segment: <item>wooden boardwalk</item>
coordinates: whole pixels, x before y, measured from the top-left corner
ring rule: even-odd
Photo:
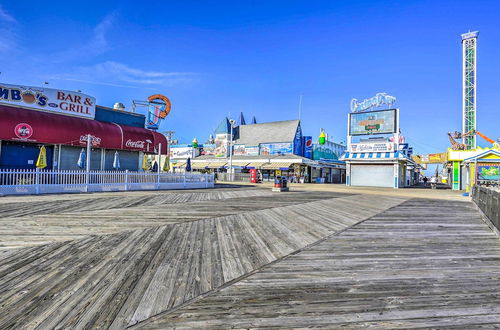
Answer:
[[[357,328],[364,326],[386,327],[437,326],[457,324],[491,325],[500,322],[500,242],[484,224],[471,203],[412,199],[393,196],[361,195],[326,192],[298,192],[275,194],[259,189],[217,189],[201,191],[71,196],[46,197],[38,204],[23,199],[0,203],[0,243],[4,249],[0,251],[0,329],[103,328],[220,328],[338,326]]]
[[[339,234],[272,265],[268,266],[232,285],[171,312],[167,312],[138,325],[138,328],[246,328],[339,327],[352,329],[371,328],[461,327],[467,329],[500,327],[500,241],[483,222],[471,203],[424,200],[409,200]]]

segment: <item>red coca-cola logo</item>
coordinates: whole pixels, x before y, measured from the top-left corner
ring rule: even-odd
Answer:
[[[21,124],[16,125],[14,131],[15,135],[19,138],[24,139],[28,139],[32,136],[33,132],[33,128],[28,124],[24,123],[19,123]]]
[[[130,140],[127,140],[125,144],[127,148],[128,147],[131,148],[143,149],[145,145],[145,141],[133,141],[129,139]]]

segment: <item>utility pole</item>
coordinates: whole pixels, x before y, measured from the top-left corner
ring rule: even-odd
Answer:
[[[300,94],[299,101],[299,105],[298,112],[299,110],[298,118],[300,122],[301,119],[302,103],[303,94]]]
[[[235,123],[235,120],[231,119],[229,120],[230,124],[230,134],[229,153],[229,158],[230,156],[229,163],[230,180],[232,183],[233,179],[233,175],[232,156],[233,152],[232,148],[233,138],[233,127]]]

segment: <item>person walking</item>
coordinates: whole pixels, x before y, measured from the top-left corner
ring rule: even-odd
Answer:
[[[426,176],[424,176],[423,181],[424,183],[424,187],[427,187],[427,182],[428,180]]]
[[[431,179],[431,187],[432,189],[436,189],[437,182],[437,178],[434,176],[432,176]]]

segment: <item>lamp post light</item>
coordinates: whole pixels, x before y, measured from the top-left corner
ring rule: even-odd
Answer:
[[[230,177],[229,181],[233,182],[233,175],[232,156],[233,152],[232,148],[233,138],[233,127],[236,122],[235,120],[231,119],[229,120],[230,126],[230,133],[229,152],[229,173]]]

